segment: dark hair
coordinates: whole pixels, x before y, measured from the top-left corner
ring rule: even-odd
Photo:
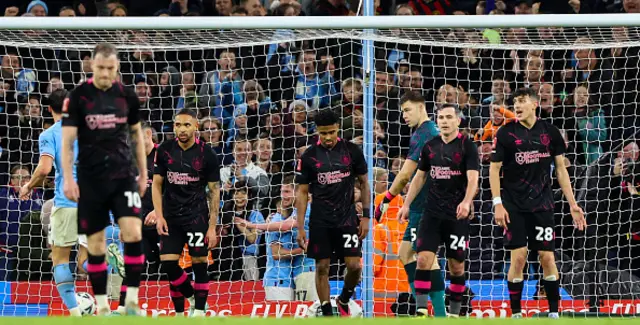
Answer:
[[[112,55],[116,55],[117,57],[118,53],[117,50],[115,46],[109,43],[100,43],[95,46],[93,51],[92,58],[95,58],[98,54],[102,54],[105,58],[110,56]]]
[[[57,89],[50,94],[48,98],[49,104],[50,107],[53,112],[57,114],[61,114],[62,113],[63,105],[65,99],[67,95],[67,91],[64,89]]]
[[[460,117],[462,115],[461,112],[461,111],[458,105],[449,103],[444,103],[446,104],[442,104],[438,110],[436,112],[436,117],[438,113],[439,112],[444,109],[449,108],[453,108],[455,112],[456,116]]]
[[[315,117],[315,122],[316,126],[329,126],[334,125],[339,123],[339,121],[338,117],[332,110],[328,109],[324,109],[324,110],[319,111],[317,115]]]
[[[295,182],[295,176],[290,174],[288,174],[283,177],[282,185],[289,185],[294,186]]]
[[[517,89],[513,94],[512,98],[517,98],[523,96],[527,96],[535,100],[539,99],[538,98],[538,95],[536,91],[532,88],[525,88],[524,87]]]
[[[419,92],[415,91],[408,91],[403,94],[400,100],[400,106],[407,102],[413,102],[425,104],[425,99],[423,95]]]
[[[197,119],[197,115],[196,111],[193,110],[189,108],[182,108],[176,115],[176,116],[181,115],[186,115],[190,116],[195,119]]]
[[[248,12],[244,7],[240,6],[234,6],[232,9],[231,14],[243,14],[248,15]]]

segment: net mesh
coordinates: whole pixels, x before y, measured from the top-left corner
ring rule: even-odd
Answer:
[[[0,182],[7,185],[0,192],[0,296],[4,297],[0,315],[59,314],[65,310],[53,285],[46,213],[40,213],[43,203],[52,197],[52,183],[49,179],[28,201],[19,201],[16,190],[25,183],[39,160],[38,135],[53,123],[47,109],[47,96],[57,88],[71,89],[91,76],[90,51],[97,42],[110,42],[120,47],[121,81],[134,88],[142,108],[142,117],[152,125],[159,141],[173,138],[171,118],[180,107],[196,108],[201,119],[199,137],[213,144],[222,164],[223,204],[220,223],[221,245],[212,252],[209,270],[212,281],[208,315],[311,316],[317,308],[313,290],[313,264],[302,255],[290,256],[295,268],[275,271],[267,265],[274,237],[285,241],[288,226],[275,224],[279,209],[291,195],[283,184],[295,170],[297,159],[308,145],[316,141],[313,116],[319,109],[331,108],[341,116],[342,138],[362,145],[364,83],[369,75],[363,72],[362,40],[373,40],[375,71],[373,145],[375,193],[383,193],[399,172],[408,150],[411,131],[402,120],[398,98],[409,89],[424,93],[430,117],[442,103],[455,103],[462,109],[464,130],[477,140],[482,163],[480,192],[475,201],[475,218],[471,224],[467,270],[471,295],[463,310],[475,317],[491,316],[502,317],[508,314],[506,275],[510,260],[502,245],[502,230],[493,223],[488,167],[491,140],[498,126],[513,118],[511,95],[519,87],[532,87],[540,93],[540,116],[561,128],[567,147],[566,161],[578,201],[585,210],[589,227],[585,233],[573,229],[568,207],[556,182],[556,255],[561,276],[562,309],[582,311],[602,300],[601,312],[635,313],[640,296],[640,226],[637,195],[638,129],[639,28],[598,28],[426,29],[379,30],[369,33],[356,30],[188,30],[166,31],[145,30],[113,31],[87,30],[0,30],[2,65],[0,80]],[[394,222],[393,210],[370,231],[372,264],[362,265],[373,286],[356,290],[355,300],[381,318],[407,312],[402,293],[409,291],[398,248],[406,225]],[[142,305],[149,315],[172,313],[168,285],[158,266],[152,230],[146,230],[148,267],[141,292]],[[539,285],[541,273],[535,254],[531,254],[525,272],[524,311],[529,314],[546,309],[545,296]],[[276,286],[292,287],[294,303],[266,301],[266,288]],[[339,294],[345,266],[336,259],[331,268],[332,295]],[[249,188],[250,200],[234,200],[235,187],[240,183]],[[260,228],[255,244],[250,242],[244,226],[236,217],[248,220],[248,229]],[[114,300],[118,297],[120,278],[113,272],[110,291]],[[77,271],[78,291],[89,291],[81,266]],[[371,300],[362,300],[362,289],[373,292]],[[181,265],[189,270],[189,258],[184,256]],[[112,229],[111,240],[117,243],[117,228]]]

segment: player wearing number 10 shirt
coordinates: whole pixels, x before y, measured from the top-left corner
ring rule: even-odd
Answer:
[[[125,278],[123,284],[127,286],[125,306],[128,314],[138,314],[138,290],[144,259],[141,238],[142,221],[139,216],[141,205],[140,196],[145,193],[147,180],[143,139],[139,116],[139,103],[133,90],[125,87],[117,80],[119,61],[115,46],[108,44],[98,44],[94,49],[91,62],[93,77],[75,88],[63,104],[62,135],[62,163],[65,197],[78,202],[78,232],[88,236],[88,249],[87,270],[96,300],[99,315],[110,314],[109,302],[106,294],[107,276],[105,237],[104,229],[110,224],[110,210],[119,224],[124,245]],[[77,163],[77,184],[73,175],[74,154],[73,144],[77,137],[78,146]],[[134,168],[131,142],[136,143],[135,150],[138,171]]]
[[[338,118],[330,109],[319,113],[315,120],[319,137],[318,143],[310,146],[302,156],[298,164],[296,181],[297,187],[295,203],[298,216],[304,216],[306,212],[309,192],[312,196],[311,211],[309,218],[309,244],[306,243],[306,233],[304,229],[304,218],[297,218],[298,228],[297,240],[300,247],[306,248],[308,256],[316,260],[316,287],[323,316],[332,316],[333,312],[330,300],[329,273],[330,259],[333,254],[344,258],[347,269],[342,292],[337,299],[337,306],[341,316],[349,316],[348,304],[360,279],[361,271],[361,242],[367,235],[370,221],[369,206],[370,190],[367,177],[367,167],[363,153],[357,145],[338,138]],[[356,177],[361,185],[363,212],[363,218],[358,221],[354,200],[354,189]]]
[[[554,205],[551,187],[551,165],[554,164],[558,182],[570,206],[574,224],[581,231],[586,225],[583,211],[576,203],[564,159],[565,143],[558,129],[550,123],[537,119],[535,114],[538,101],[537,93],[532,88],[521,88],[513,94],[515,111],[518,121],[504,125],[498,131],[494,140],[490,173],[490,182],[496,223],[504,228],[505,240],[505,247],[510,250],[511,263],[508,275],[508,287],[513,318],[521,318],[521,298],[523,286],[523,270],[527,257],[527,247],[533,251],[537,251],[544,274],[543,283],[549,304],[549,318],[558,318],[559,284],[559,276],[554,257]],[[503,184],[500,175],[501,168],[503,173]]]
[[[409,213],[408,207],[416,198],[426,183],[427,193],[426,203],[418,230],[417,243],[418,260],[415,275],[416,307],[419,315],[426,315],[427,296],[432,286],[431,267],[441,244],[445,244],[450,276],[450,297],[449,316],[459,317],[466,282],[464,272],[464,263],[467,252],[467,241],[469,237],[469,220],[472,216],[472,203],[478,187],[479,169],[479,159],[476,145],[466,136],[459,132],[460,119],[461,114],[457,107],[452,105],[445,105],[437,111],[437,124],[440,130],[440,135],[426,143],[422,149],[417,172],[412,182],[404,206],[398,213],[402,217]]]
[[[190,300],[191,316],[204,316],[209,287],[209,279],[207,271],[207,259],[209,251],[217,244],[216,228],[219,209],[220,191],[219,185],[220,177],[220,167],[215,153],[209,145],[198,140],[195,135],[198,128],[196,113],[189,109],[183,109],[176,114],[173,124],[176,139],[166,141],[157,148],[152,193],[157,229],[160,236],[160,256],[162,269],[168,276],[171,286],[171,297],[177,313],[184,313],[184,298]],[[194,287],[178,262],[185,243],[189,249],[195,281]]]

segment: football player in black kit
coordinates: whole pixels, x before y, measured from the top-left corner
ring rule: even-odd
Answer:
[[[554,164],[558,182],[570,206],[570,210],[574,225],[579,230],[584,230],[586,223],[583,212],[576,202],[564,160],[565,142],[556,126],[536,117],[538,102],[537,92],[530,88],[520,88],[513,94],[514,105],[517,121],[501,126],[494,139],[490,170],[490,183],[496,223],[504,228],[505,246],[511,252],[511,264],[508,274],[508,287],[513,318],[521,318],[521,299],[523,287],[523,270],[527,258],[528,250],[537,251],[544,275],[543,283],[549,305],[549,318],[558,318],[559,288],[559,276],[554,257],[555,238],[554,225],[554,204],[551,186],[551,165]],[[503,173],[501,182],[501,168]]]
[[[459,132],[460,119],[461,114],[456,106],[446,104],[437,111],[437,123],[441,135],[426,143],[422,148],[418,171],[413,179],[405,202],[398,214],[398,218],[406,218],[409,214],[409,207],[418,194],[426,184],[428,190],[426,207],[419,225],[416,247],[418,253],[415,280],[417,315],[427,316],[428,295],[431,287],[431,267],[441,244],[445,244],[450,276],[450,297],[449,316],[458,318],[466,285],[464,270],[469,236],[469,220],[472,216],[472,204],[478,188],[479,168],[479,160],[477,148],[471,139]]]
[[[160,256],[162,269],[167,275],[172,286],[171,295],[177,315],[184,313],[184,298],[190,301],[191,316],[204,316],[209,287],[209,279],[207,271],[207,259],[209,251],[217,245],[216,228],[220,204],[220,167],[215,153],[209,144],[199,140],[195,135],[198,128],[196,113],[189,109],[181,109],[174,118],[174,131],[176,139],[163,142],[157,149],[152,191],[154,210],[157,223],[156,227],[161,240]],[[187,275],[179,265],[178,260],[186,243],[189,249],[195,281],[193,287]]]
[[[333,254],[344,259],[347,269],[343,289],[337,300],[337,306],[341,316],[350,316],[348,304],[361,277],[361,242],[368,235],[370,219],[370,188],[367,176],[367,166],[363,153],[356,144],[338,138],[339,126],[339,119],[331,110],[323,110],[315,118],[319,140],[305,151],[297,165],[297,174],[296,178],[297,188],[295,203],[298,215],[305,215],[308,201],[308,193],[312,194],[311,211],[309,219],[309,240],[308,245],[304,225],[304,218],[298,218],[298,228],[297,243],[306,250],[308,256],[316,260],[316,287],[323,316],[332,316],[333,312],[330,300],[329,276],[330,260]],[[354,200],[354,186],[357,177],[361,185],[363,215],[360,219],[356,212]]]
[[[91,65],[94,77],[74,88],[63,106],[63,153],[64,193],[70,199],[78,202],[78,232],[88,236],[88,272],[97,304],[98,315],[108,315],[110,310],[107,294],[107,266],[105,262],[106,244],[104,229],[111,223],[109,212],[110,210],[120,227],[122,240],[124,244],[124,257],[126,276],[122,284],[127,285],[126,314],[138,314],[138,293],[140,276],[144,266],[144,257],[141,240],[142,221],[140,217],[141,197],[145,193],[147,180],[145,155],[142,131],[139,119],[139,104],[134,91],[123,86],[117,79],[119,60],[114,45],[102,43],[94,48]],[[73,144],[77,137],[78,143],[77,170],[77,184],[73,176]],[[133,163],[129,136],[134,141],[137,171]]]

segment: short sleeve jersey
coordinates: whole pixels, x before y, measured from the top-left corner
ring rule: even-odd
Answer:
[[[65,101],[63,105],[63,116],[62,123],[63,127],[70,126],[77,127],[78,151],[78,178],[89,177],[97,179],[120,179],[130,177],[135,177],[137,173],[134,168],[132,150],[130,144],[130,126],[139,123],[139,103],[134,91],[116,81],[109,89],[104,91],[96,88],[91,79],[76,87]]]
[[[208,204],[206,192],[208,182],[220,182],[220,167],[215,153],[209,145],[198,140],[189,148],[183,151],[177,140],[169,140],[162,143],[156,150],[156,154],[154,174],[164,177],[163,190],[163,214],[169,224],[183,224],[191,222],[196,218],[204,217],[208,218]]]
[[[296,238],[292,231],[270,231],[266,233],[266,246],[267,256],[266,269],[263,280],[263,286],[267,287],[271,286],[282,287],[294,287],[293,278],[293,259],[276,259],[271,248],[271,244],[278,244],[287,250],[291,250],[295,248],[295,244]],[[279,222],[287,220],[279,212],[271,216],[271,222]]]
[[[439,135],[439,131],[435,122],[429,120],[417,127],[411,137],[409,152],[407,158],[417,163],[419,162],[421,153],[423,148],[426,143]],[[427,188],[425,187],[420,192],[410,206],[410,210],[414,212],[421,213],[425,208],[427,196]]]
[[[313,197],[311,207],[310,226],[325,227],[355,227],[359,224],[354,202],[354,188],[356,176],[366,175],[368,170],[363,153],[356,144],[340,139],[333,148],[327,149],[318,143],[310,146],[305,152],[297,164],[296,183],[301,184],[309,184],[309,191]]]
[[[468,182],[467,171],[472,170],[479,170],[479,159],[476,145],[466,136],[460,134],[453,141],[446,143],[439,137],[434,138],[425,145],[422,152],[419,169],[427,173],[427,180],[425,186],[427,190],[427,199],[428,203],[424,212],[428,217],[456,220],[456,208],[463,200],[465,196]]]
[[[526,212],[547,211],[552,211],[554,207],[553,195],[551,188],[551,167],[554,157],[565,153],[565,142],[557,127],[544,120],[537,120],[530,130],[517,122],[506,124],[499,129],[493,143],[492,162],[503,162],[502,168],[503,172],[501,184],[503,189],[501,195],[505,203],[520,211]]]
[[[41,133],[39,137],[39,148],[41,156],[49,156],[53,158],[53,163],[55,170],[55,177],[54,206],[60,208],[77,208],[77,203],[70,200],[64,195],[63,188],[64,180],[62,170],[62,123],[59,121],[49,128]],[[74,162],[78,152],[77,144],[77,140],[74,144]],[[73,168],[73,176],[77,178],[75,165]]]

